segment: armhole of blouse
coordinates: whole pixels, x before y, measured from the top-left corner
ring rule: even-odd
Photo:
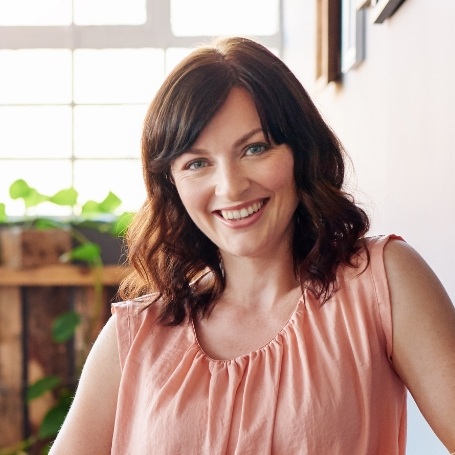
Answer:
[[[386,341],[387,356],[390,362],[392,362],[393,346],[393,336],[392,313],[388,281],[385,269],[384,260],[384,249],[386,244],[391,240],[397,240],[404,241],[404,239],[396,234],[378,236],[373,238],[369,246],[370,256],[370,268],[374,289],[377,308],[379,314],[379,318]]]
[[[116,325],[117,339],[120,362],[122,370],[124,366],[126,358],[130,349],[132,341],[131,324],[131,318],[132,302],[128,301],[123,302],[119,302],[111,304],[111,313],[116,315]]]

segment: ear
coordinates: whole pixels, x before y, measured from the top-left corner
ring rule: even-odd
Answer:
[[[165,173],[165,180],[166,180],[172,184],[174,186],[175,186],[175,182],[172,175],[170,170]]]

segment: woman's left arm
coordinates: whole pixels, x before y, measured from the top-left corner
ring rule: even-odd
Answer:
[[[447,293],[431,268],[413,248],[401,241],[389,241],[385,248],[384,259],[386,273],[388,278],[392,308],[393,334],[393,348],[392,361],[397,372],[408,388],[421,412],[441,441],[451,453],[455,451],[455,309]]]

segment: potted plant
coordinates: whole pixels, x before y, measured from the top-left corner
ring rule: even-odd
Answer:
[[[120,211],[121,201],[116,195],[110,192],[99,202],[91,200],[79,205],[77,189],[65,188],[51,195],[42,194],[22,179],[12,183],[9,189],[9,194],[12,200],[21,200],[24,208],[22,217],[13,217],[8,215],[8,205],[4,202],[0,204],[0,265],[18,270],[60,263],[70,263],[90,268],[95,277],[100,276],[95,273],[108,263],[119,265],[122,261],[123,248],[122,237],[132,217],[133,213]],[[0,449],[0,455],[31,453],[46,453],[48,445],[62,424],[70,405],[74,391],[59,374],[44,374],[28,386],[25,399],[31,401],[50,393],[54,399],[37,427],[28,437],[13,447]],[[83,318],[76,310],[72,309],[55,316],[50,327],[45,328],[50,332],[47,336],[51,343],[64,346],[70,343]],[[86,355],[91,345],[93,332],[92,328],[100,324],[103,286],[101,280],[93,281],[94,299],[88,320],[85,314],[83,342]],[[67,216],[36,216],[31,214],[32,209],[45,202],[69,208],[72,213]],[[76,366],[76,376],[80,373]]]
[[[12,200],[22,200],[24,208],[23,216],[15,219],[8,216],[6,203],[0,203],[0,233],[1,237],[0,250],[1,264],[17,268],[38,266],[60,262],[82,261],[90,265],[100,265],[107,262],[103,259],[109,257],[107,248],[104,252],[101,245],[105,239],[110,240],[109,247],[118,253],[120,245],[118,239],[122,236],[132,217],[132,212],[117,213],[122,201],[110,191],[101,202],[90,200],[82,204],[78,204],[78,191],[71,187],[60,190],[51,195],[45,195],[29,185],[24,179],[18,179],[10,185],[9,193]],[[34,216],[30,215],[30,210],[45,202],[71,208],[71,215],[66,217]],[[113,263],[111,258],[108,262]]]

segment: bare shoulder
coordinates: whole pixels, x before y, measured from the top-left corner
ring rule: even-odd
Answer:
[[[392,307],[392,316],[394,327],[394,335],[398,341],[404,327],[413,326],[418,327],[419,321],[426,321],[427,326],[437,323],[438,327],[432,327],[438,331],[445,327],[449,328],[451,322],[455,323],[455,309],[446,291],[438,277],[421,255],[411,246],[404,241],[392,240],[387,243],[384,250],[384,262],[389,288]]]
[[[116,318],[115,313],[108,321],[100,333],[93,346],[84,365],[73,403],[64,423],[50,451],[50,455],[93,454],[101,455],[110,453],[120,379],[121,373],[118,352],[116,330]]]
[[[392,358],[395,369],[409,389],[422,413],[440,439],[451,452],[455,450],[455,309],[444,287],[430,266],[414,248],[402,241],[391,240],[384,248],[384,263],[389,287],[392,310],[393,336],[393,351]]]
[[[433,272],[427,263],[423,258],[413,247],[403,240],[395,239],[391,239],[386,244],[384,248],[384,261],[386,269],[388,269],[388,277],[389,279],[394,277],[389,276],[390,273],[398,273],[403,272],[407,274],[414,270],[433,274]]]
[[[394,321],[401,316],[412,319],[423,316],[446,316],[450,319],[455,316],[455,310],[450,298],[438,277],[422,256],[411,246],[404,241],[392,240],[385,245],[384,254],[384,262],[392,304],[392,316]]]

